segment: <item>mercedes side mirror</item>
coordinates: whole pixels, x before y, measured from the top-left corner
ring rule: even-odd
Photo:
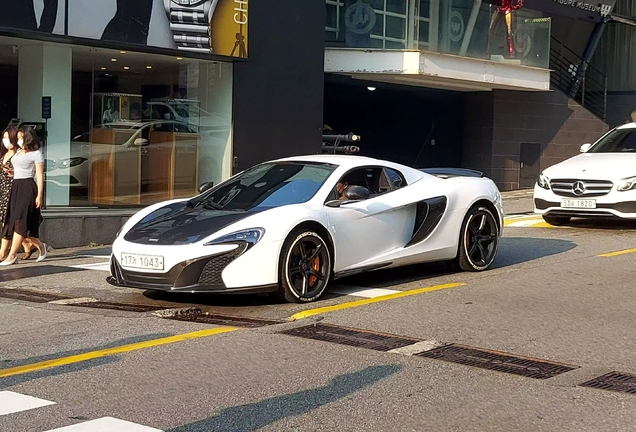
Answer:
[[[149,140],[144,138],[136,138],[134,141],[134,145],[137,146],[145,146],[149,144]]]
[[[585,143],[587,144],[583,144],[580,148],[580,152],[583,153],[587,152],[590,148],[592,145],[593,144]]]
[[[200,185],[198,190],[200,194],[208,190],[214,186],[214,182],[205,182]]]
[[[364,200],[368,199],[370,195],[370,191],[366,188],[361,186],[352,185],[347,188],[345,194],[348,200]]]

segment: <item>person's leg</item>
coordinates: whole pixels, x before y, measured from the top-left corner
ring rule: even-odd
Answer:
[[[19,249],[21,245],[24,240],[24,236],[23,236],[16,232],[14,232],[12,241],[11,245],[11,249],[6,259],[0,263],[0,265],[9,265],[14,264],[17,259],[17,254]]]
[[[6,238],[2,238],[1,240],[0,251],[0,261],[4,261],[6,258],[8,254],[10,243],[10,239]]]
[[[35,243],[31,237],[26,237],[28,238],[25,238],[22,244],[24,252],[24,256],[20,259],[24,260],[28,260],[30,258],[33,253],[33,244]]]

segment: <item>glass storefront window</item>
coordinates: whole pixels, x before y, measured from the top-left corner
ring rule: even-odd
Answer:
[[[232,64],[103,49],[76,47],[73,51],[73,79],[71,139],[69,143],[69,157],[63,160],[47,156],[46,177],[48,207],[63,205],[87,207],[117,207],[144,206],[165,200],[194,196],[202,183],[211,182],[217,184],[231,175]]]
[[[496,6],[489,3],[469,0],[326,0],[327,9],[326,46],[331,47],[394,49],[415,49],[496,61],[511,61],[528,66],[548,68],[549,62],[551,20],[541,13],[524,7],[513,12],[512,26],[514,45],[514,56],[509,55],[506,23],[503,15],[498,13]]]
[[[9,123],[33,125],[45,143],[43,150],[45,161],[45,204],[47,208],[58,207],[102,208],[144,206],[165,200],[195,196],[200,185],[211,182],[217,184],[231,176],[232,164],[232,112],[233,64],[176,57],[69,45],[5,37],[0,38],[0,85],[3,96],[0,106],[0,122],[3,128]],[[52,97],[52,117],[46,123],[42,118],[42,95]]]

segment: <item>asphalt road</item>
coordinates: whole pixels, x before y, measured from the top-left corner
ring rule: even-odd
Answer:
[[[505,234],[493,269],[482,273],[449,273],[444,266],[433,264],[348,278],[333,286],[327,297],[309,305],[286,304],[266,296],[174,296],[111,288],[105,281],[108,248],[54,251],[44,263],[29,262],[0,270],[0,432],[58,432],[249,431],[632,431],[636,416],[636,359],[634,259],[636,255],[636,224],[604,223],[548,228],[535,216],[521,214],[529,210],[526,197],[506,200],[507,220]],[[627,374],[617,385],[618,392],[581,385],[612,372]]]

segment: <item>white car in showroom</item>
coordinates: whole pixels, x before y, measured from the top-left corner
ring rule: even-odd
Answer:
[[[575,156],[544,170],[535,186],[533,200],[536,213],[540,214],[547,223],[554,225],[568,224],[572,217],[591,218],[611,217],[625,219],[636,219],[636,123],[630,123],[611,130],[593,144],[585,144],[581,146],[581,154]]]

